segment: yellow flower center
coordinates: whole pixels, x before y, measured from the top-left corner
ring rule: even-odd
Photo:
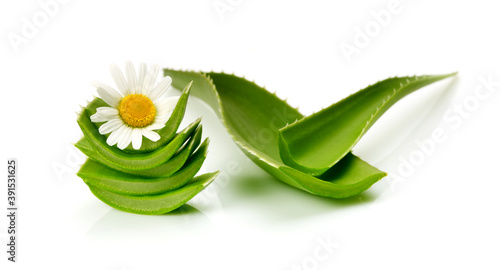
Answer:
[[[119,113],[124,122],[128,125],[132,127],[144,127],[150,125],[155,119],[156,113],[156,109],[151,99],[144,95],[140,94],[131,94],[124,97],[120,102],[118,106]]]

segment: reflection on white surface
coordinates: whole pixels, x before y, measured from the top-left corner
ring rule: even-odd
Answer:
[[[103,216],[90,228],[85,235],[91,239],[99,239],[118,240],[125,236],[127,241],[152,239],[159,240],[167,240],[175,237],[180,237],[184,231],[195,232],[199,230],[208,230],[213,224],[205,215],[192,206],[185,205],[165,215],[152,216],[132,214],[120,211],[115,209],[111,209]]]

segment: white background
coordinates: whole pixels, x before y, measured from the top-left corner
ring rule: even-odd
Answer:
[[[500,85],[490,93],[482,86],[481,79],[500,82],[500,19],[497,1],[398,1],[398,8],[382,26],[373,15],[391,11],[388,0],[376,1],[232,1],[66,1],[44,21],[43,8],[37,1],[2,1],[0,8],[1,129],[0,160],[6,176],[6,158],[15,157],[19,162],[19,229],[18,264],[6,261],[6,216],[1,214],[1,269],[215,269],[499,269],[500,239],[499,153]],[[425,88],[398,103],[378,122],[354,149],[355,153],[390,174],[363,194],[347,200],[336,200],[317,197],[290,187],[272,178],[248,160],[232,142],[211,110],[194,98],[190,100],[186,123],[202,115],[205,134],[211,138],[210,153],[202,171],[222,170],[224,174],[211,186],[181,210],[165,216],[134,215],[112,209],[94,197],[80,178],[75,176],[81,156],[72,146],[81,136],[74,113],[97,93],[88,83],[94,79],[113,84],[107,68],[112,62],[121,65],[127,60],[178,69],[232,72],[256,81],[309,114],[379,80],[394,76],[459,72],[458,77]],[[359,30],[368,33],[372,36],[348,58],[340,47],[354,43]],[[428,154],[421,151],[417,142],[429,141],[436,130],[444,132],[444,136]],[[22,36],[26,20],[30,21],[38,20],[37,32],[30,36]],[[0,206],[6,203],[5,180],[0,189]],[[13,35],[24,40],[18,44],[11,42]],[[466,103],[463,115],[457,112]]]

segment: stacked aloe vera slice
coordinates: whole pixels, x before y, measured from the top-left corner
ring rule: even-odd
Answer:
[[[128,212],[143,214],[163,214],[179,208],[210,184],[219,172],[205,174],[195,177],[206,158],[209,141],[207,137],[202,143],[202,126],[199,119],[195,121],[177,133],[184,115],[192,83],[189,83],[184,89],[165,127],[157,131],[162,138],[155,142],[145,138],[140,149],[135,150],[130,147],[121,150],[106,143],[106,135],[101,135],[98,131],[100,124],[91,122],[90,118],[96,111],[98,107],[107,106],[101,98],[96,98],[87,105],[80,113],[77,121],[84,135],[82,139],[74,145],[89,157],[79,171],[78,176],[83,179],[95,196],[105,203],[117,209]]]

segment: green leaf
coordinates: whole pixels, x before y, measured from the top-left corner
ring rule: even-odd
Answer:
[[[205,188],[215,179],[219,172],[215,172],[213,173],[204,174],[194,178],[188,183],[182,187],[159,195],[144,195],[140,196],[119,194],[94,186],[88,184],[91,191],[95,196],[105,203],[117,209],[128,212],[140,214],[155,215],[167,213],[180,207]]]
[[[386,175],[385,173],[363,161],[350,153],[346,154],[339,164],[343,166],[335,166],[322,177],[314,177],[300,172],[284,164],[281,159],[279,149],[279,130],[303,117],[297,110],[264,89],[251,82],[233,75],[214,73],[206,74],[165,69],[164,74],[172,77],[174,86],[179,89],[189,81],[194,81],[191,94],[203,100],[214,110],[237,145],[248,157],[264,170],[278,179],[290,185],[316,195],[335,198],[344,198],[358,194]]]
[[[127,153],[116,148],[108,145],[105,140],[105,137],[101,135],[90,120],[90,116],[88,110],[83,110],[77,121],[85,137],[96,153],[100,155],[106,161],[106,165],[113,168],[117,167],[129,170],[141,170],[154,168],[168,161],[178,150],[197,127],[201,120],[199,119],[191,124],[178,134],[167,144],[152,152],[144,153]]]
[[[74,145],[91,159],[116,170],[130,174],[151,178],[156,178],[167,177],[173,174],[183,166],[189,157],[199,145],[201,141],[202,131],[202,127],[200,124],[194,134],[195,135],[190,138],[189,143],[183,146],[174,156],[164,163],[156,167],[142,170],[133,170],[125,169],[119,166],[115,166],[108,164],[107,160],[103,158],[100,154],[96,153],[84,137]]]
[[[456,73],[446,75],[392,78],[374,84],[310,116],[304,118],[292,124],[280,129],[280,139],[279,143],[280,155],[284,163],[300,171],[313,175],[321,175],[333,166],[349,152],[381,115],[400,99],[417,90],[432,83],[450,77]]]
[[[208,141],[207,139],[194,154],[189,159],[185,164],[184,167],[169,177],[155,178],[145,178],[140,176],[136,176],[113,170],[90,159],[82,166],[77,175],[83,179],[87,184],[113,192],[122,194],[137,195],[147,195],[158,194],[184,186],[190,180],[194,177],[201,167],[206,157]]]
[[[360,191],[366,190],[379,180],[387,175],[367,163],[361,160],[349,152],[348,154],[324,174],[318,177],[315,177],[292,168],[284,166],[280,167],[281,172],[282,172],[289,177],[295,179],[298,183],[309,191],[317,195],[328,197],[334,197],[330,194],[335,194],[334,198],[347,198],[360,193]],[[326,181],[317,181],[318,178]],[[358,181],[361,177],[364,181]],[[335,181],[331,181],[331,179],[335,179]]]

